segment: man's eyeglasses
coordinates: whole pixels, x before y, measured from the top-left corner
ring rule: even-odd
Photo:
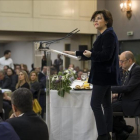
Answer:
[[[119,60],[119,61],[121,64],[128,60],[128,59],[124,60]]]
[[[102,19],[102,17],[98,17],[94,19],[92,19],[93,22],[98,21]]]

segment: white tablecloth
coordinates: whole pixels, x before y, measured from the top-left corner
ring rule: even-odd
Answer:
[[[58,95],[56,90],[51,90],[50,93],[50,98],[48,95],[46,102],[47,102],[46,106],[46,122],[49,128],[50,136],[50,140],[95,140],[97,137],[97,133],[95,121],[93,112],[90,106],[91,94],[92,91],[91,90],[85,91],[86,90],[80,91],[82,90],[77,91],[73,91],[73,89],[70,94],[66,93],[64,98],[63,98],[59,96]],[[50,101],[50,105],[49,103]]]

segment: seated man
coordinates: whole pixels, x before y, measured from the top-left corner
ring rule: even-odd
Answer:
[[[18,136],[13,128],[9,123],[5,122],[0,122],[0,140],[20,140],[19,136]]]
[[[11,85],[11,81],[9,77],[5,75],[5,72],[1,70],[0,71],[0,87],[4,89],[10,89]]]
[[[11,99],[12,107],[14,113],[11,115],[10,119],[7,120],[7,122],[11,124],[20,138],[22,140],[49,140],[48,131],[47,125],[46,125],[44,121],[37,116],[32,110],[33,106],[33,99],[32,94],[29,89],[24,88],[20,88],[20,89],[15,90],[12,95]]]
[[[126,73],[121,86],[113,86],[112,89],[112,93],[119,93],[117,101],[113,102],[112,104],[113,108],[113,112],[122,112],[127,116],[135,116],[140,115],[140,76],[140,65],[139,67],[136,63],[135,65],[134,57],[133,53],[129,51],[124,51],[120,56],[120,61],[122,68],[122,69],[126,70]],[[132,132],[134,128],[130,126],[126,125],[124,118],[120,116],[114,116],[113,121],[113,129],[117,135],[118,138],[124,140],[128,138],[130,133]]]

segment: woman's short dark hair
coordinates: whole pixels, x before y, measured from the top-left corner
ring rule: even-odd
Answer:
[[[22,112],[22,113],[26,113],[27,112],[32,111],[32,106],[33,96],[30,90],[26,88],[20,88],[16,90],[15,90],[12,95],[11,100],[12,104],[16,106],[18,110]]]
[[[107,28],[112,27],[113,23],[113,21],[112,14],[107,10],[102,10],[98,11],[95,11],[92,16],[91,19],[91,21],[94,21],[96,16],[99,14],[102,14],[104,18],[104,19],[107,23]]]

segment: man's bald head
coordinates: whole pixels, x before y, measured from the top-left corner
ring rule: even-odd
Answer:
[[[118,61],[121,63],[119,63],[123,69],[128,70],[129,68],[135,61],[133,53],[130,51],[124,51],[126,52],[122,52],[120,56],[120,60]]]

